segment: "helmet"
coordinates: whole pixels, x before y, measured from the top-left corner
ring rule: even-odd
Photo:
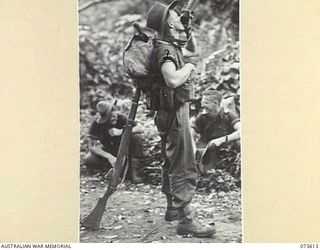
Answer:
[[[147,14],[147,22],[146,26],[149,28],[153,29],[158,32],[160,36],[159,38],[162,39],[164,35],[165,29],[166,20],[170,9],[172,9],[177,5],[178,1],[176,0],[167,5],[158,2],[153,5],[149,10]]]

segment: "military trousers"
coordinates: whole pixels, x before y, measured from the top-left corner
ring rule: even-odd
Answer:
[[[162,192],[173,197],[172,202],[173,207],[180,208],[186,207],[191,201],[196,189],[197,171],[192,138],[189,122],[189,104],[185,103],[172,112],[160,111],[159,110],[155,118],[155,122],[162,140],[162,150],[164,161],[162,175]]]
[[[96,169],[107,170],[111,168],[112,167],[109,161],[101,156],[97,155],[92,152],[88,152],[86,156],[85,156],[83,160],[84,164],[85,165],[90,169]],[[130,139],[129,150],[129,156],[135,158],[144,158],[143,138],[141,133],[133,133]],[[107,148],[103,147],[102,149],[105,151],[110,153],[115,157],[118,150],[118,147],[114,148]]]

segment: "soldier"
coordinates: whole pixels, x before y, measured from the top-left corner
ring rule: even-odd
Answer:
[[[222,95],[220,92],[210,87],[204,91],[201,104],[202,110],[192,125],[195,134],[201,135],[197,142],[197,159],[199,159],[199,165],[201,173],[206,173],[208,169],[216,168],[220,157],[222,153],[221,149],[231,144],[232,148],[239,152],[240,148],[240,121],[239,117],[235,111],[222,108]]]
[[[89,133],[89,148],[90,150],[84,158],[84,164],[90,169],[108,169],[114,166],[124,127],[126,123],[126,117],[118,112],[114,105],[106,101],[101,101],[96,104],[96,109],[99,115],[98,119],[92,123]],[[133,129],[133,133],[130,140],[129,151],[129,169],[130,177],[133,183],[141,183],[142,180],[138,173],[141,168],[141,163],[144,157],[143,150],[143,141],[141,136],[143,131],[140,126],[135,126]]]
[[[147,27],[157,31],[158,39],[155,44],[153,55],[153,69],[154,73],[159,75],[159,85],[161,86],[159,94],[159,108],[155,118],[155,122],[162,140],[162,148],[165,160],[163,168],[163,177],[162,190],[165,194],[167,199],[167,208],[164,220],[171,221],[179,219],[177,227],[177,234],[181,235],[190,234],[196,237],[211,237],[215,232],[214,226],[206,225],[202,225],[191,218],[189,205],[195,192],[196,186],[197,171],[194,153],[193,141],[189,124],[189,97],[190,83],[188,80],[192,73],[196,71],[195,66],[190,63],[184,64],[183,56],[193,56],[196,52],[196,45],[195,40],[191,32],[187,32],[181,22],[178,13],[173,9],[177,3],[177,0],[168,5],[156,3],[149,10],[147,16]]]

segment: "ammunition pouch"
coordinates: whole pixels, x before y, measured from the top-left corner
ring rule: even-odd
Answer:
[[[172,112],[175,108],[175,98],[174,100],[175,91],[172,89],[168,87],[161,87],[160,90],[159,96],[160,100],[160,104],[159,109],[160,110],[168,112]]]
[[[193,82],[189,81],[186,82],[175,89],[175,98],[178,105],[181,105],[187,102],[190,102],[195,100],[195,93],[194,86]]]
[[[154,84],[154,86],[147,94],[146,92],[147,104],[149,110],[158,111],[162,111],[171,112],[175,107],[174,93],[175,93],[173,89],[171,89],[168,87],[161,86],[157,84]]]

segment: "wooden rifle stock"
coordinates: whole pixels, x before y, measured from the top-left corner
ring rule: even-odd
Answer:
[[[102,197],[98,201],[94,209],[82,220],[81,225],[89,229],[95,230],[99,229],[100,222],[104,213],[106,204],[108,199],[116,190],[119,183],[119,179],[123,168],[128,150],[130,139],[132,134],[132,130],[134,122],[138,104],[140,96],[140,90],[138,87],[134,96],[132,102],[131,108],[121,140],[117,155],[117,157],[112,177],[109,185],[106,191]]]

